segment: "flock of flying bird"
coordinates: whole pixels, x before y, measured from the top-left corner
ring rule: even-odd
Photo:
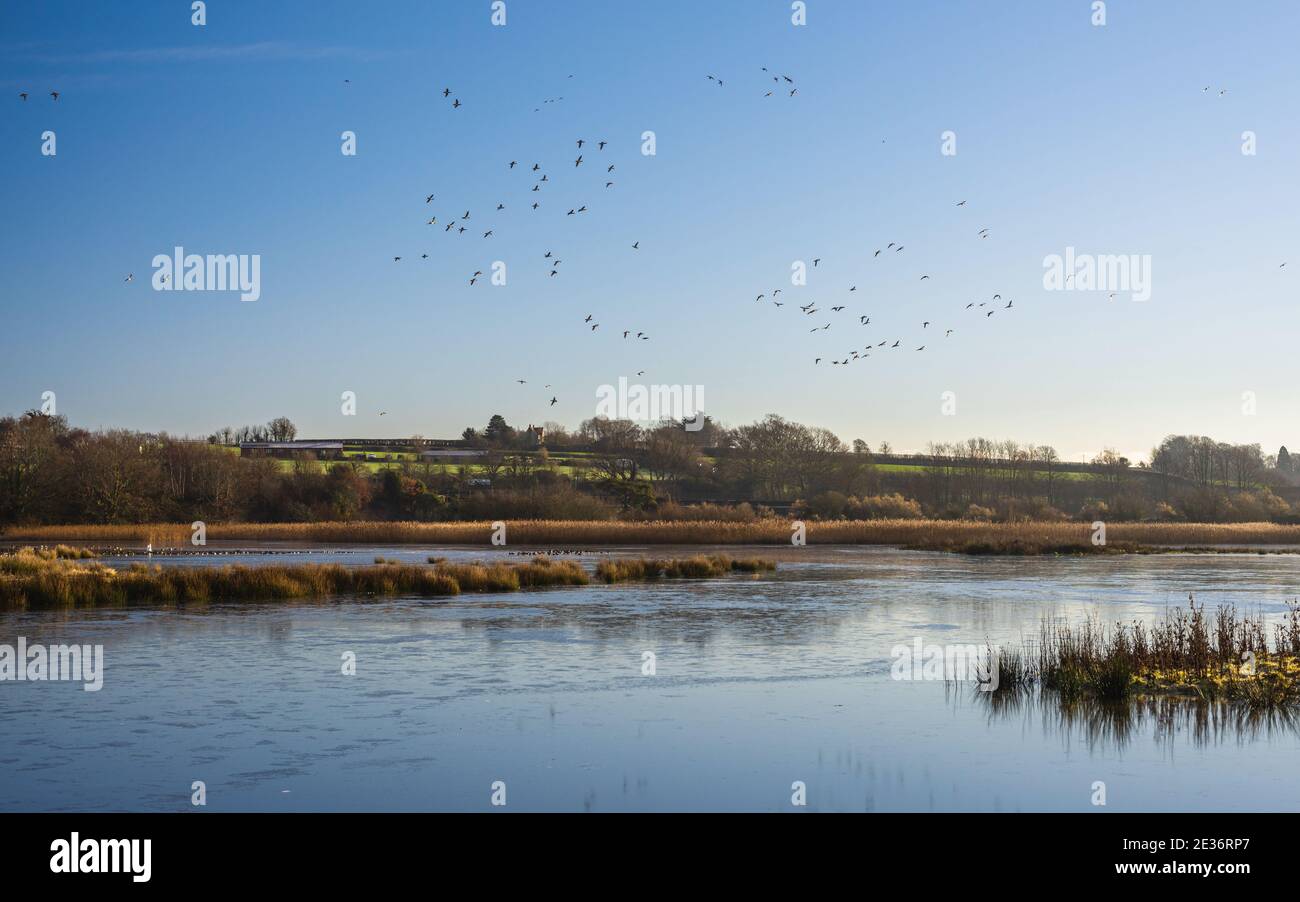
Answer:
[[[608,140],[591,141],[578,137],[571,172],[596,169],[602,175],[595,185],[603,184],[603,190],[613,190],[616,165],[607,161],[604,155],[609,144]],[[544,192],[555,190],[550,171],[539,162],[523,163],[517,158],[502,164],[508,173],[522,172],[530,176],[522,183],[533,182],[523,205],[534,214],[541,211]],[[475,213],[472,209],[465,209],[461,214],[441,219],[436,214],[426,220],[427,226],[441,226],[444,234],[470,235]],[[856,360],[869,359],[873,350],[901,348],[903,343],[902,337],[871,342],[860,349],[849,349],[843,358],[830,361],[834,365],[848,365]],[[793,98],[799,93],[794,79],[787,75],[774,73],[765,66],[760,70],[776,84],[784,95]],[[561,275],[562,260],[553,250],[547,250],[542,257],[547,278],[553,279]],[[1013,301],[1001,306],[1002,295],[994,295],[992,299],[968,304],[967,309],[981,308],[994,304],[1005,311],[1013,308]],[[622,329],[623,341],[650,341],[650,335],[643,330]],[[587,202],[581,202],[568,207],[565,218],[584,216],[591,210]],[[496,234],[496,219],[488,219],[478,240],[491,240]],[[886,252],[903,253],[904,245],[892,242],[874,252],[873,259],[879,258]],[[595,333],[602,327],[595,314],[588,314],[582,322],[590,333]],[[451,109],[460,109],[462,104],[449,87],[441,91],[443,100],[451,99]],[[492,218],[507,213],[506,201],[498,201],[487,215]],[[468,285],[475,286],[486,276],[483,270],[477,268],[468,278]],[[821,311],[815,301],[799,308],[805,316],[812,316]],[[710,73],[704,77],[722,89],[727,81]],[[871,327],[871,315],[861,314],[856,323],[861,327]],[[779,299],[782,289],[771,291],[771,300],[777,308],[785,305]],[[811,328],[812,333],[831,330],[832,322]],[[837,304],[829,310],[838,315],[847,310],[847,305]],[[985,228],[976,233],[979,239],[989,239],[991,230]],[[425,206],[433,204],[437,198],[433,193],[424,196]],[[543,101],[548,104],[563,101],[561,96]],[[921,328],[926,331],[932,324],[929,320],[921,322]],[[955,328],[946,328],[944,338],[954,335]],[[775,96],[777,88],[765,92],[764,97]],[[986,318],[994,316],[998,309],[985,311]],[[924,341],[914,350],[923,352],[927,346]],[[551,396],[550,407],[558,403],[558,397]],[[638,241],[631,245],[632,251],[641,249]],[[814,270],[823,262],[818,258],[813,261]],[[921,282],[930,281],[930,275],[921,275]],[[768,295],[760,294],[755,301],[763,301]],[[519,379],[516,384],[527,385],[527,380]],[[400,263],[403,257],[395,255],[394,262]],[[820,364],[823,358],[817,357],[813,364]],[[853,285],[848,292],[857,292],[857,286]],[[423,252],[420,259],[428,259],[429,255]],[[955,206],[966,207],[964,200]],[[637,376],[646,375],[642,369]]]
[[[616,163],[606,163],[603,155],[610,142],[605,140],[593,142],[580,138],[575,140],[576,154],[572,167],[575,172],[585,166],[600,172],[604,191],[615,189]],[[542,209],[541,195],[553,184],[549,173],[540,162],[522,165],[519,159],[512,159],[506,167],[509,172],[522,171],[532,176],[533,185],[524,206],[535,214]],[[473,210],[467,209],[459,215],[440,220],[436,214],[427,219],[426,226],[441,226],[445,234],[465,235],[470,233]],[[547,277],[553,279],[560,275],[563,261],[552,250],[547,250],[542,258],[546,266]],[[788,97],[795,97],[799,91],[793,79],[787,75],[773,73],[766,67],[760,69],[778,85],[789,86]],[[622,338],[626,341],[650,341],[650,335],[643,330],[622,329]],[[591,211],[587,203],[580,203],[569,208],[564,218],[582,216]],[[444,88],[441,93],[443,100],[451,99],[451,109],[460,109],[463,105],[450,88]],[[590,333],[596,333],[601,327],[594,314],[588,314],[582,322]],[[468,285],[474,286],[485,277],[484,271],[478,268],[468,277]],[[490,221],[479,240],[488,240],[497,234]],[[498,215],[508,211],[504,201],[497,203],[491,213]],[[709,74],[708,79],[722,88],[725,80]],[[562,103],[564,97],[547,98],[542,104]],[[427,194],[424,199],[426,206],[436,201],[436,194]],[[640,251],[640,240],[629,245],[632,251]],[[768,90],[764,97],[774,96],[776,90]],[[554,395],[550,400],[550,406],[557,404],[558,400]],[[401,255],[393,257],[394,263],[401,263]],[[421,259],[429,259],[429,253],[421,253]],[[517,384],[526,385],[528,380],[516,380]],[[636,375],[644,376],[646,371],[641,369]],[[540,112],[541,107],[535,107],[534,112]]]
[[[593,192],[602,184],[601,193],[616,188],[614,177],[618,166],[605,155],[610,142],[606,140],[591,141],[580,137],[575,142],[575,157],[570,168],[567,164],[562,169],[575,173],[596,172],[600,176],[593,182],[588,178],[576,190]],[[520,206],[529,211],[529,215],[543,212],[543,195],[562,189],[553,187],[563,179],[551,180],[552,173],[540,162],[523,162],[519,159],[511,159],[502,166],[507,173],[521,173],[528,177],[521,180],[515,175],[514,191],[520,191],[520,185],[532,184]],[[475,221],[475,211],[471,208],[443,219],[436,214],[426,219],[425,226],[441,226],[443,233],[461,236],[472,233],[470,223]],[[500,216],[507,213],[515,204],[508,205],[505,199],[495,203],[486,215],[490,217],[478,240],[489,240],[496,236]],[[563,260],[554,250],[547,250],[540,256],[545,267],[541,270],[549,280],[561,276]],[[563,218],[586,216],[591,210],[590,202],[579,202],[569,206]],[[623,340],[649,341],[651,337],[645,330],[623,329]],[[589,333],[595,333],[601,327],[594,314],[588,314],[583,322]],[[487,276],[483,270],[477,269],[468,276],[468,284],[473,287]],[[448,87],[441,92],[444,99],[451,98],[453,110],[463,106]],[[423,196],[426,208],[437,200],[437,193]],[[642,243],[638,240],[629,245],[631,250],[639,251]],[[559,400],[553,395],[549,403],[553,408]],[[514,380],[520,385],[528,385],[527,379]],[[399,255],[393,257],[394,263],[400,263],[403,258]],[[548,103],[561,101],[561,97],[544,101]],[[430,254],[422,253],[419,258],[427,260]],[[562,190],[574,190],[571,182]],[[640,370],[637,375],[644,376],[646,370]]]
[[[855,348],[846,351],[844,358],[829,361],[832,365],[846,366],[856,361],[870,359],[872,351],[882,349],[891,350],[903,348],[903,339],[898,337],[869,342],[859,350]],[[1002,294],[994,294],[990,299],[966,303],[966,310],[990,307],[984,314],[987,320],[1000,310],[1013,310],[1014,302],[1008,299],[1004,306]],[[894,255],[901,254],[906,246],[897,242],[890,242],[883,247],[875,250],[871,257],[874,262],[889,251]],[[785,306],[785,302],[778,299],[784,289],[776,289],[768,293],[760,294],[754,299],[756,303],[768,300],[777,308]],[[822,311],[817,301],[797,307],[804,316],[812,316]],[[857,326],[863,328],[870,327],[872,323],[872,314],[857,314]],[[834,323],[829,321],[808,331],[812,334],[829,331]],[[848,304],[837,304],[828,308],[832,314],[841,314],[848,309]],[[985,240],[991,237],[991,230],[986,227],[975,233],[978,239]],[[919,324],[925,335],[933,322],[929,320],[924,320]],[[944,328],[944,339],[953,336],[956,328]],[[819,257],[812,260],[814,270],[819,270],[823,259]],[[924,337],[915,352],[925,351],[928,346]],[[858,292],[858,285],[852,284],[846,292],[853,295]],[[931,276],[926,273],[919,278],[920,282],[932,281]],[[963,200],[954,205],[958,208],[967,207],[967,201]],[[813,365],[820,365],[824,358],[816,357]]]
[[[843,359],[831,360],[831,364],[846,366],[855,361],[869,359],[873,350],[902,348],[902,338],[885,338],[848,351]],[[591,142],[581,138],[576,140],[577,155],[572,168],[579,171],[584,165],[598,169],[605,165],[603,155],[610,143],[604,139],[594,143],[594,155],[602,162],[594,164],[589,159]],[[537,162],[521,170],[533,176],[534,183],[529,194],[535,196],[525,205],[535,213],[542,209],[540,195],[551,183],[550,174]],[[441,222],[436,214],[426,221],[429,226],[442,225],[445,233],[464,235],[469,231],[472,211],[467,209],[458,217]],[[992,307],[983,313],[987,320],[1000,310],[1013,310],[1014,303],[1011,299],[1002,304],[1002,295],[994,294],[989,300],[967,302],[965,310]],[[799,90],[790,76],[772,73],[767,67],[760,67],[783,90],[789,85],[788,97],[795,97]],[[550,279],[560,275],[561,260],[549,249],[543,256]],[[896,254],[903,253],[904,245],[891,241],[885,247],[873,251],[872,260],[879,259],[887,250]],[[616,164],[608,163],[602,175],[605,190],[614,189],[615,181],[609,177],[616,172]],[[645,332],[626,329],[621,332],[624,340],[649,341],[651,337]],[[463,105],[450,88],[444,88],[441,93],[443,100],[450,100],[450,108],[458,111]],[[564,217],[580,216],[589,212],[589,205],[583,203],[569,208]],[[811,302],[798,308],[806,317],[821,312],[816,302]],[[588,314],[583,322],[594,334],[600,327],[593,314]],[[784,307],[785,303],[776,299],[782,294],[782,288],[771,291],[770,300],[776,308]],[[858,327],[870,327],[872,320],[869,313],[857,316]],[[710,73],[706,78],[722,89],[727,82]],[[832,321],[809,329],[810,333],[831,330]],[[468,279],[472,287],[485,275],[478,269]],[[848,309],[844,303],[829,307],[831,313],[840,314]],[[490,226],[482,233],[482,239],[491,239],[497,232]],[[984,228],[975,234],[982,240],[990,238],[990,229]],[[520,168],[519,160],[510,160],[507,169],[512,172]],[[493,212],[499,215],[507,210],[506,204],[500,201]],[[431,205],[436,199],[435,193],[424,197],[425,205]],[[545,99],[544,104],[561,103],[563,97]],[[920,322],[921,330],[928,330],[933,322],[927,320]],[[60,91],[51,90],[48,95],[57,103]],[[28,101],[29,93],[24,91],[17,93],[22,102]],[[950,337],[957,330],[946,327],[944,337]],[[812,268],[819,269],[822,259],[815,257]],[[927,345],[924,340],[914,351],[926,351]],[[769,298],[767,293],[754,298],[757,303]],[[631,244],[631,249],[640,250],[640,240]],[[556,406],[559,398],[552,396],[549,406]],[[847,292],[856,294],[858,285],[852,285]],[[768,90],[763,97],[773,97],[776,90]],[[920,276],[920,282],[930,281],[929,274]],[[1227,88],[1217,92],[1220,97],[1227,95]],[[818,356],[813,363],[818,366],[824,358]],[[967,207],[964,200],[956,204],[957,208]],[[527,385],[527,380],[515,380],[519,385]],[[1208,93],[1212,88],[1206,85],[1201,93]],[[394,256],[394,262],[402,262],[402,256]],[[421,259],[429,259],[429,253],[422,253]],[[128,275],[124,281],[131,282],[134,275]],[[637,376],[644,376],[646,371],[640,370]]]

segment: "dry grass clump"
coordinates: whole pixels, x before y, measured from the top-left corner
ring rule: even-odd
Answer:
[[[590,579],[585,569],[575,561],[553,561],[544,556],[540,556],[527,563],[514,566],[515,572],[522,588],[534,588],[548,586],[584,586],[590,584]]]
[[[776,570],[776,562],[760,558],[733,559],[725,555],[698,555],[690,558],[661,560],[647,559],[622,559],[601,561],[596,568],[597,577],[607,583],[654,580],[659,578],[682,579],[699,579],[717,577],[732,572],[755,573]]]

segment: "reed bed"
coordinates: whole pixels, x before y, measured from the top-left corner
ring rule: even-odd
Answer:
[[[200,604],[215,601],[281,601],[325,598],[331,596],[372,597],[410,596],[429,598],[449,597],[465,593],[506,593],[557,586],[587,586],[592,581],[587,571],[577,561],[555,561],[542,555],[521,563],[484,562],[454,563],[439,560],[427,566],[377,558],[375,564],[349,568],[338,564],[195,567],[168,567],[136,563],[122,570],[73,554],[58,555],[45,549],[23,548],[12,554],[0,555],[0,610],[28,610],[111,606]],[[602,562],[597,573],[605,582],[660,578],[704,578],[736,572],[754,573],[775,569],[775,563],[758,559],[734,560],[722,554],[660,561]],[[623,569],[607,569],[620,563],[629,565]]]
[[[608,584],[631,581],[649,581],[662,578],[675,579],[700,579],[718,577],[732,572],[755,573],[776,570],[776,562],[759,558],[733,559],[725,555],[698,555],[690,558],[662,560],[640,558],[601,561],[596,568],[596,577]]]
[[[1068,549],[1068,553],[1104,553],[1135,544],[1154,546],[1300,546],[1300,525],[1265,523],[1225,524],[1189,523],[1107,523],[1108,546],[1093,546],[1091,524],[1054,522],[993,523],[956,520],[884,519],[880,520],[806,522],[806,537],[809,544],[884,545],[975,553],[1059,553],[1054,549]],[[525,520],[508,522],[510,544],[561,547],[639,544],[650,545],[790,545],[792,532],[791,520],[770,518],[750,522],[720,521],[595,521]],[[490,545],[493,530],[490,522],[427,523],[423,522],[319,522],[278,524],[208,523],[207,539],[219,541],[378,544]],[[192,532],[189,524],[148,524],[140,525],[67,525],[6,528],[0,539],[28,542],[152,543],[156,546],[187,546]]]
[[[1174,608],[1153,626],[1139,621],[1107,628],[1094,618],[1076,626],[1044,619],[1035,650],[1005,650],[997,653],[999,690],[1024,689],[1036,683],[1058,694],[1064,703],[1073,703],[1082,699],[1118,702],[1142,695],[1167,694],[1192,696],[1210,700],[1240,701],[1258,709],[1300,706],[1300,604],[1291,603],[1287,617],[1270,630],[1259,616],[1241,615],[1234,606],[1221,606],[1211,615],[1191,597],[1186,608]]]
[[[389,562],[355,568],[334,564],[309,564],[274,566],[166,567],[138,563],[120,571],[96,561],[40,554],[36,549],[21,549],[15,554],[0,556],[0,608],[21,610],[110,606],[198,604],[214,601],[277,601],[324,598],[329,596],[384,597],[399,595],[434,598],[470,593],[508,592],[552,586],[577,586],[589,584],[589,576],[576,561],[554,562],[542,557],[519,564],[440,564],[425,566]]]

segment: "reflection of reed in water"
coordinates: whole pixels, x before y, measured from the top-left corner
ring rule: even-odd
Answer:
[[[1090,696],[1067,696],[1052,690],[1023,684],[991,692],[974,690],[970,695],[985,708],[989,721],[1031,720],[1036,714],[1045,734],[1057,734],[1065,741],[1081,738],[1090,750],[1111,749],[1121,751],[1148,731],[1157,744],[1171,746],[1181,735],[1198,747],[1219,745],[1231,739],[1239,744],[1282,735],[1300,735],[1300,720],[1293,708],[1251,706],[1236,702],[1175,695],[1141,695],[1122,701],[1109,701]]]

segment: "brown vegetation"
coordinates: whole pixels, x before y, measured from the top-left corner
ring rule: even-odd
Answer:
[[[135,564],[120,570],[77,554],[57,554],[48,549],[23,548],[12,554],[0,555],[0,610],[18,610],[109,606],[199,604],[215,601],[267,601],[322,598],[341,595],[357,598],[407,596],[434,598],[469,593],[501,593],[555,586],[585,586],[591,582],[586,570],[576,561],[554,561],[542,555],[524,563],[434,563],[430,566],[403,564],[380,559],[372,566],[350,567],[334,564],[199,567]],[[721,556],[654,562],[654,574],[680,578],[705,578],[731,572],[757,572],[776,568],[774,563],[755,559],[735,561]],[[606,582],[618,581],[602,575]]]
[[[904,519],[888,520],[807,522],[807,541],[811,544],[888,545],[941,550],[964,550],[962,546],[986,542],[991,549],[1019,542],[1022,548],[1068,548],[1079,553],[1107,551],[1107,547],[1093,546],[1090,524],[1054,521],[1003,523]],[[610,545],[790,545],[793,525],[785,519],[768,518],[751,521],[509,521],[508,536],[512,546],[576,547]],[[489,545],[493,531],[490,522],[440,523],[404,522],[323,522],[276,524],[244,523],[208,524],[208,541],[380,544]],[[1107,526],[1108,546],[1124,549],[1126,545],[1206,547],[1220,545],[1242,548],[1267,545],[1300,546],[1300,526],[1268,523],[1230,524],[1169,523],[1112,523]],[[191,533],[189,524],[145,524],[12,527],[2,538],[28,542],[80,541],[100,544],[131,543],[188,546]]]
[[[1136,695],[1171,694],[1244,702],[1252,707],[1273,708],[1300,704],[1300,605],[1291,603],[1286,620],[1274,625],[1272,641],[1261,617],[1239,614],[1233,606],[1220,606],[1211,617],[1190,598],[1188,607],[1174,609],[1153,625],[1138,621],[1106,628],[1093,618],[1076,627],[1045,618],[1035,649],[1000,651],[997,657],[1000,690],[1016,690],[1037,683],[1069,702],[1088,697],[1103,701],[1124,701]]]
[[[721,576],[733,572],[755,573],[776,570],[776,562],[759,558],[733,559],[725,555],[700,555],[687,559],[658,560],[646,559],[621,559],[601,561],[596,568],[597,577],[607,583],[631,581],[647,581],[663,578],[676,578],[697,579]]]

